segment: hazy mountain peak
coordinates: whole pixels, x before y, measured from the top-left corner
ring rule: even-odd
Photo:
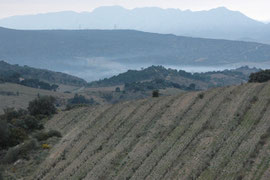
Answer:
[[[130,29],[149,32],[187,36],[220,39],[240,40],[251,39],[259,42],[270,43],[269,25],[252,19],[237,11],[232,11],[225,7],[220,7],[205,11],[193,11],[187,10],[183,11],[179,9],[162,9],[158,7],[152,7],[136,8],[131,10],[118,6],[104,6],[95,9],[91,12],[78,13],[71,11],[58,12],[52,13],[33,15],[11,17],[0,20],[0,26],[16,29]]]
[[[109,11],[109,12],[113,11],[117,12],[121,11],[119,12],[123,11],[127,11],[127,9],[126,9],[121,6],[103,6],[96,8],[91,12],[93,13],[100,12],[104,12],[105,13]]]
[[[232,11],[227,8],[223,6],[215,8],[208,10],[211,11]]]

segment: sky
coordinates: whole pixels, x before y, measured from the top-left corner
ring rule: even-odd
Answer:
[[[192,11],[207,10],[222,6],[227,8],[233,10],[239,11],[252,18],[257,20],[264,21],[270,21],[270,0],[0,0],[0,18],[2,18],[17,15],[33,14],[51,12],[63,11],[70,10],[78,12],[91,11],[96,8],[100,6],[105,6],[118,5],[126,8],[131,9],[138,7],[152,7],[171,8],[175,8],[183,10],[191,9]]]

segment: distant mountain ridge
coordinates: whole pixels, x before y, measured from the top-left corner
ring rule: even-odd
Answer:
[[[127,30],[28,30],[14,30],[2,28],[0,31],[0,58],[12,64],[26,65],[38,68],[43,68],[55,71],[63,72],[84,78],[89,81],[107,77],[124,72],[129,69],[136,69],[142,67],[147,67],[153,65],[176,66],[180,67],[185,66],[221,66],[239,63],[243,65],[247,62],[261,64],[266,62],[270,62],[270,45],[236,41],[206,39],[185,37]]]
[[[97,8],[91,12],[78,13],[70,11],[34,15],[18,16],[0,19],[0,26],[17,29],[130,29],[149,32],[172,34],[184,36],[199,37],[208,38],[237,40],[254,41],[265,43],[270,43],[270,26],[258,21],[252,19],[237,11],[232,11],[224,7],[208,10],[210,11],[182,11],[178,9],[163,9],[155,7],[137,8],[130,10],[117,6],[106,6]]]

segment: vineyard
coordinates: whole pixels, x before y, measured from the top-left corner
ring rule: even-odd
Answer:
[[[222,88],[217,88],[204,92],[192,92],[182,93],[175,96],[167,96],[119,103],[114,105],[108,105],[92,107],[84,107],[62,112],[58,114],[45,125],[47,129],[57,129],[62,132],[63,137],[50,151],[46,160],[42,162],[33,176],[28,178],[33,180],[40,179],[52,180],[63,179],[94,179],[98,180],[107,179],[148,179],[200,179],[204,180],[227,179],[270,179],[270,83],[259,84],[250,83],[239,86],[233,86]]]

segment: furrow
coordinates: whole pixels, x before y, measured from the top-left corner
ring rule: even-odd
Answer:
[[[175,124],[180,122],[175,119],[175,118],[183,115],[190,108],[194,105],[196,101],[194,97],[195,94],[188,93],[184,97],[180,97],[181,101],[177,100],[173,103],[158,121],[152,129],[147,132],[149,132],[147,138],[143,138],[136,146],[140,148],[134,148],[133,151],[128,154],[128,158],[126,158],[120,163],[123,165],[118,166],[117,170],[114,173],[113,177],[114,179],[116,175],[117,179],[124,179],[128,177],[126,176],[131,176],[132,174],[143,162],[159,145],[175,125]],[[121,169],[123,169],[118,175],[118,176],[117,177],[117,172]],[[132,156],[133,152],[137,154],[139,155],[137,156]],[[180,110],[179,107],[183,107]],[[176,110],[179,109],[179,112]]]
[[[114,145],[115,141],[114,143],[111,139],[109,141],[111,145],[106,145],[107,148],[102,148],[102,152],[100,149],[98,152],[95,152],[95,156],[90,158],[90,156],[87,156],[87,158],[83,163],[78,171],[73,174],[71,178],[75,179],[79,179],[84,178],[87,174],[88,170],[84,170],[90,168],[90,169],[94,166],[93,161],[96,159],[104,157],[105,154],[112,150],[112,145]],[[152,102],[146,101],[148,102],[150,102],[146,105],[150,107],[147,107],[147,108],[143,106],[140,108],[139,107],[140,111],[138,109],[137,111],[138,114],[142,114],[146,113],[151,110],[154,104],[156,104],[156,101],[150,101]],[[141,122],[139,121],[143,119],[141,118],[137,118],[136,116],[136,119],[130,118],[130,119],[129,123],[131,124],[131,128],[132,128],[137,124],[135,123]],[[124,128],[124,126],[122,130],[126,131],[129,128]],[[119,143],[120,139],[116,139],[116,142]],[[124,136],[130,132],[128,130],[125,135]],[[87,151],[83,154],[88,154],[88,151]],[[91,151],[91,146],[90,149]],[[97,161],[98,163],[98,160]]]
[[[190,149],[186,150],[186,155],[181,158],[173,170],[166,175],[165,178],[170,179],[176,179],[180,178],[189,179],[196,178],[204,169],[208,167],[210,161],[222,146],[225,141],[229,138],[232,130],[236,128],[237,124],[234,123],[235,119],[233,118],[240,114],[241,109],[248,109],[249,103],[244,103],[249,96],[254,93],[254,89],[249,87],[247,91],[245,87],[236,88],[228,95],[227,95],[222,107],[221,107],[219,112],[212,119],[212,120],[206,129],[206,133],[197,139],[198,142],[195,142],[194,149]]]
[[[182,135],[175,139],[175,141],[171,147],[160,159],[161,160],[156,163],[156,165],[148,175],[145,179],[162,179],[172,166],[174,162],[190,144],[204,129],[207,125],[212,116],[213,116],[220,106],[221,105],[224,98],[219,96],[221,93],[228,93],[232,89],[228,88],[223,92],[223,89],[216,89],[216,92],[214,96],[208,100],[207,99],[207,104],[203,107],[188,128]]]
[[[133,134],[132,132],[131,137],[125,138],[130,142],[121,141],[119,145],[113,151],[108,154],[101,160],[99,164],[98,164],[90,171],[86,177],[86,179],[100,179],[109,168],[110,170],[113,166],[112,162],[116,160],[119,156],[117,155],[124,153],[126,155],[136,146],[140,139],[139,137],[138,139],[138,135],[142,133],[147,133],[149,128],[153,126],[158,120],[161,115],[166,112],[166,107],[170,105],[175,101],[175,97],[171,97],[169,98],[163,97],[165,98],[159,98],[160,104],[159,102],[153,111],[155,113],[148,112],[150,113],[144,114],[147,115],[143,118],[147,121],[143,123],[145,124],[140,125],[140,130],[132,128]],[[132,138],[129,140],[127,139]],[[149,116],[151,117],[146,117]]]
[[[84,129],[85,132],[83,134],[76,136],[78,137],[76,142],[77,144],[73,146],[74,148],[70,149],[72,150],[64,153],[68,156],[69,156],[70,161],[68,163],[64,162],[61,163],[65,166],[60,168],[61,169],[57,171],[58,173],[51,178],[58,179],[65,179],[67,178],[65,177],[70,175],[75,164],[80,163],[79,161],[81,156],[83,155],[85,151],[87,151],[88,146],[96,139],[101,132],[105,132],[106,129],[108,125],[116,120],[117,120],[118,116],[121,116],[126,108],[130,107],[128,106],[124,106],[124,108],[122,108],[123,104],[119,104],[118,106],[114,106],[112,107],[117,107],[111,110],[106,112],[108,114],[103,114],[104,117],[102,119],[106,120],[104,121],[100,120],[94,124],[91,128],[92,129]],[[111,116],[108,115],[111,111]]]
[[[44,163],[44,167],[42,167],[42,172],[40,172],[35,177],[34,175],[34,179],[39,178],[37,179],[42,179],[50,172],[49,176],[53,176],[53,173],[49,170],[54,169],[54,172],[57,172],[57,174],[61,173],[61,170],[64,170],[67,165],[67,164],[71,164],[73,159],[77,157],[75,153],[75,157],[69,156],[69,161],[64,164],[65,167],[57,167],[55,166],[57,165],[59,166],[59,162],[63,161],[62,160],[62,153],[66,154],[73,150],[75,146],[78,147],[77,144],[83,135],[85,135],[94,125],[100,121],[100,120],[105,119],[104,117],[108,112],[113,111],[113,106],[109,106],[104,110],[99,113],[96,114],[96,115],[88,125],[82,130],[81,130],[76,127],[71,131],[72,133],[69,133],[64,137],[62,142],[64,143],[65,149],[61,148],[63,150],[61,151],[59,150],[60,148],[54,148],[53,150],[57,151],[50,154],[57,154],[51,158],[47,158],[49,162]],[[72,135],[72,138],[69,137],[69,134],[73,134],[73,130],[74,131],[80,131],[75,135],[77,136]],[[59,168],[60,172],[55,169]],[[46,177],[46,179],[51,179],[47,177]],[[77,149],[78,152],[78,148],[77,147],[75,150]],[[60,143],[59,147],[62,144]]]
[[[119,116],[119,117],[110,123],[105,127],[103,131],[101,131],[92,143],[90,147],[87,147],[86,151],[72,163],[72,165],[69,169],[65,170],[70,173],[66,173],[67,175],[71,177],[72,176],[76,178],[77,179],[79,179],[84,176],[83,172],[87,172],[87,170],[88,166],[86,165],[88,160],[97,153],[107,146],[108,142],[112,139],[109,139],[114,136],[117,131],[130,121],[128,120],[132,118],[137,112],[140,107],[144,105],[147,101],[148,100],[141,100],[143,101],[134,102],[131,107],[127,106],[128,109],[123,108],[123,111],[126,113],[122,113],[123,118]],[[123,114],[125,115],[124,117]]]
[[[254,125],[250,132],[245,138],[237,150],[233,155],[230,161],[220,174],[218,179],[229,179],[235,177],[239,178],[243,178],[245,175],[245,169],[247,172],[249,164],[252,162],[251,159],[256,157],[261,149],[263,148],[263,146],[266,142],[266,141],[270,136],[270,126],[269,122],[270,118],[270,106],[269,108],[270,103],[269,96],[270,88],[265,88],[265,93],[267,94],[262,94],[260,97],[264,103],[258,108],[262,109],[258,118],[258,119],[254,120]],[[230,172],[229,174],[227,173]]]
[[[254,120],[258,119],[260,116],[260,109],[256,109],[262,105],[261,101],[259,101],[255,103],[250,102],[251,104],[247,111],[240,119],[239,124],[236,129],[232,132],[230,138],[228,138],[225,142],[223,147],[219,149],[219,150],[215,155],[210,163],[209,167],[200,174],[199,179],[216,179],[220,172],[227,164],[244,139],[249,133],[252,129]],[[265,85],[261,85],[259,86],[258,95],[263,90],[264,86]]]

